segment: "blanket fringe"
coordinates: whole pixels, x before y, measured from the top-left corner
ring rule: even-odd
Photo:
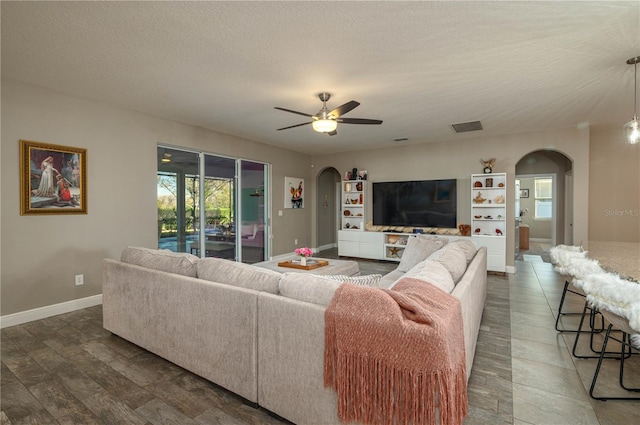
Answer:
[[[388,361],[370,358],[366,355],[341,353],[334,357],[335,373],[325,373],[325,385],[334,388],[338,394],[338,416],[343,422],[358,421],[366,424],[383,425],[395,424],[434,425],[438,424],[448,425],[461,424],[467,413],[466,370],[462,367],[456,370],[426,374],[397,369],[388,365]],[[344,377],[333,382],[334,377]]]

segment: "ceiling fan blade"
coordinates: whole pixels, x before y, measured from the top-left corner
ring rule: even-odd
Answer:
[[[336,121],[347,124],[373,124],[377,125],[382,124],[382,120],[367,119],[357,118],[340,118],[336,120]]]
[[[352,101],[346,103],[336,108],[329,112],[329,115],[331,115],[337,118],[342,115],[354,109],[358,106],[360,105],[360,103],[356,101],[352,100]]]
[[[274,107],[274,109],[280,110],[292,113],[309,117],[313,117],[313,115],[305,113],[292,110],[284,108],[278,107]]]
[[[334,136],[337,135],[337,130],[335,130],[331,132],[326,133],[330,136]]]
[[[313,122],[305,122],[307,123],[303,123],[295,125],[282,128],[277,129],[277,131],[284,130],[292,128],[299,127],[305,125],[311,124]]]

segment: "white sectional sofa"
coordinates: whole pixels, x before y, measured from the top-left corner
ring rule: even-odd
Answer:
[[[105,329],[205,378],[297,424],[317,424],[338,423],[336,393],[323,385],[324,313],[340,283],[324,277],[300,273],[281,273],[227,260],[211,258],[199,259],[188,254],[129,247],[124,250],[120,261],[104,259],[103,308]],[[426,250],[419,248],[424,242],[410,243],[398,268],[376,284],[387,289],[404,276],[425,279],[449,292],[461,302],[467,371],[470,375],[486,293],[486,248],[475,249],[468,240],[464,243],[450,243],[432,253],[434,246],[430,241]],[[371,277],[351,277],[356,284]]]

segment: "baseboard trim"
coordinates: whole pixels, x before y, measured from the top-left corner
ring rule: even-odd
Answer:
[[[66,313],[102,304],[102,294],[92,296],[34,309],[16,313],[0,316],[0,329],[34,321],[57,315]]]
[[[506,266],[505,269],[506,273],[513,274],[517,273],[516,272],[516,270],[515,266]]]

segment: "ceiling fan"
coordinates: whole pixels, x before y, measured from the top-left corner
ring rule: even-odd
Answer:
[[[382,123],[382,120],[378,120],[358,118],[343,118],[341,117],[361,104],[353,100],[346,103],[332,110],[328,110],[326,103],[330,98],[331,94],[324,92],[319,94],[319,98],[323,103],[323,107],[314,115],[279,107],[273,107],[276,109],[304,116],[311,117],[312,121],[282,128],[277,129],[278,131],[297,127],[305,125],[312,124],[313,129],[318,132],[325,133],[332,136],[337,135],[337,123],[352,124],[373,124],[378,125]]]

